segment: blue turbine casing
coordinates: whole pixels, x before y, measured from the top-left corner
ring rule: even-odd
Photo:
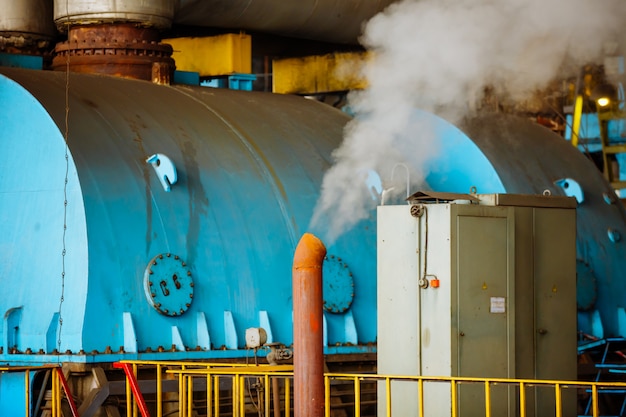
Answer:
[[[1,361],[43,362],[57,348],[67,361],[104,361],[133,357],[165,359],[157,350],[174,351],[167,358],[197,358],[245,355],[245,328],[265,327],[272,341],[292,344],[291,260],[298,240],[306,232],[333,149],[339,145],[348,116],[326,105],[298,97],[189,87],[167,87],[139,81],[75,74],[69,76],[68,148],[64,143],[66,74],[1,68],[0,99],[9,104],[0,117],[2,147],[0,185],[0,278],[6,295],[0,300],[0,310],[4,313]],[[328,247],[328,253],[341,257],[353,273],[355,296],[349,310],[340,314],[326,313],[328,352],[368,351],[375,340],[375,226],[369,219]],[[155,154],[167,155],[177,173],[168,193],[156,166],[146,161]],[[181,311],[164,313],[170,296]],[[158,297],[150,299],[150,284]],[[356,334],[360,346],[352,346]],[[159,254],[169,263],[161,265]],[[160,263],[149,270],[154,259]]]
[[[0,68],[0,99],[8,104],[0,115],[2,150],[0,158],[0,278],[6,295],[0,299],[3,316],[1,360],[9,363],[61,361],[106,362],[122,358],[163,359],[234,357],[246,355],[244,336],[247,327],[265,327],[270,340],[292,344],[291,263],[296,244],[308,226],[332,152],[340,143],[347,116],[331,107],[296,97],[189,87],[168,87],[108,77],[71,74],[69,78],[69,113],[66,144],[66,79],[63,73]],[[524,119],[498,114],[473,119],[459,129],[435,116],[418,112],[424,122],[434,126],[439,154],[427,162],[427,183],[432,190],[467,193],[473,185],[479,193],[568,194],[561,184],[574,180],[585,195],[577,210],[577,252],[588,281],[578,287],[584,301],[578,329],[587,333],[586,314],[601,316],[603,336],[626,336],[624,307],[626,214],[612,189],[592,163],[557,135]],[[375,231],[373,215],[328,248],[332,292],[326,301],[326,353],[374,352],[376,325]],[[57,348],[62,356],[49,356]]]
[[[553,195],[575,195],[572,190],[580,187],[582,198],[577,208],[577,251],[578,331],[598,337],[626,337],[626,318],[624,298],[626,291],[624,275],[626,268],[626,212],[612,188],[592,162],[565,140],[548,129],[523,118],[502,114],[490,114],[468,120],[461,126],[462,134],[448,124],[447,134],[439,136],[444,151],[430,161],[428,184],[435,190],[467,193],[472,185],[480,193],[542,194],[547,191]],[[446,124],[435,118],[435,125]]]

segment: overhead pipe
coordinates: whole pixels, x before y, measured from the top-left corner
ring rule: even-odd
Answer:
[[[171,57],[173,51],[170,45],[160,43],[160,30],[170,28],[173,19],[175,0],[153,0],[149,1],[129,0],[98,0],[54,0],[54,20],[59,30],[68,32],[67,41],[56,45],[52,69],[57,70],[64,70],[69,67],[71,72],[96,73],[152,81],[158,84],[170,84],[176,64]]]
[[[294,340],[294,417],[322,417],[324,413],[324,369],[323,346],[323,319],[322,264],[327,251],[320,239],[309,233],[305,233],[298,244],[294,255],[292,276],[293,280]]]
[[[0,51],[7,51],[9,52],[20,51],[28,53],[38,53],[47,49],[54,36],[54,27],[52,21],[52,4],[51,0],[0,0],[0,35]]]
[[[85,25],[108,23],[131,22],[139,24],[145,27],[153,27],[157,29],[168,29],[171,25],[175,8],[176,0],[96,0],[54,0],[54,20],[59,30],[63,31],[66,27],[78,24]]]

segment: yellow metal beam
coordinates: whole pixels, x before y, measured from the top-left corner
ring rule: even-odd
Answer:
[[[573,117],[572,130],[571,142],[574,147],[578,146],[580,130],[581,119],[582,117],[583,97],[582,95],[578,95],[576,98],[574,109]]]
[[[324,55],[274,60],[272,67],[273,92],[284,94],[313,94],[345,91],[365,88],[367,84],[362,72],[363,67],[371,54],[359,52],[348,52],[346,53],[336,53]]]
[[[189,37],[165,39],[161,42],[171,45],[174,51],[172,57],[175,61],[177,70],[184,71],[197,72],[201,77],[229,75],[235,73],[251,74],[251,35],[243,34],[228,34],[209,37]]]

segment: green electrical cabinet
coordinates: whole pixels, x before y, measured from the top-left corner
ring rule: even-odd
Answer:
[[[575,199],[564,197],[493,194],[473,196],[444,203],[424,203],[402,206],[379,206],[378,211],[378,374],[492,378],[576,380],[576,296]],[[460,384],[458,392],[458,417],[485,416],[485,392],[483,384]],[[519,391],[512,386],[501,384],[491,388],[491,415],[514,416],[519,413]],[[425,415],[451,416],[450,385],[440,383],[424,386]],[[411,382],[392,383],[392,409],[395,415],[418,416],[417,392]],[[548,388],[526,389],[526,416],[547,415],[555,410],[554,391]],[[575,413],[574,397],[567,393],[563,396],[563,416]],[[386,400],[383,392],[379,391],[379,414],[385,410]]]

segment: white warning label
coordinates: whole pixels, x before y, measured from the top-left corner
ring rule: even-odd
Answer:
[[[506,310],[505,297],[491,297],[490,300],[490,313],[506,313]]]

